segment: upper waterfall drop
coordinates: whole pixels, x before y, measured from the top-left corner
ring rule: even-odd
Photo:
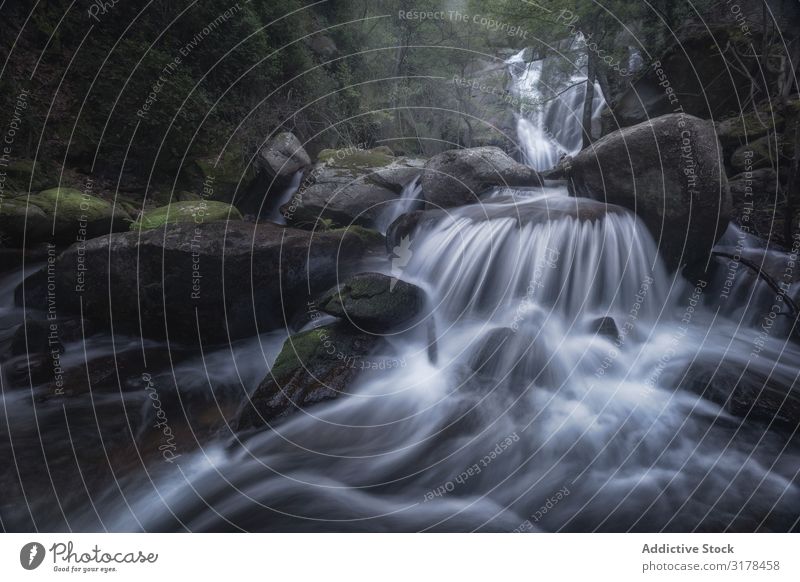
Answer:
[[[520,100],[523,105],[517,115],[517,134],[520,148],[524,155],[526,163],[538,171],[543,171],[554,167],[562,155],[574,155],[582,149],[583,139],[582,121],[587,79],[585,63],[578,62],[576,71],[563,82],[551,86],[546,77],[547,59],[525,61],[526,48],[506,60],[512,80],[511,90]],[[592,105],[592,135],[599,133],[600,114],[606,102],[600,84],[595,81]]]

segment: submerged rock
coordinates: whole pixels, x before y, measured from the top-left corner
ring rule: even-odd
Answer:
[[[578,154],[566,164],[565,171],[574,194],[620,205],[632,211],[642,219],[659,245],[660,254],[670,268],[707,260],[714,244],[724,233],[731,213],[731,199],[721,156],[721,148],[711,123],[688,115],[670,114],[607,135]]]
[[[410,322],[419,316],[423,309],[425,300],[424,291],[415,285],[378,273],[360,273],[352,277],[340,286],[323,297],[319,303],[319,310],[334,316],[342,318],[366,332],[377,334],[389,332]]]
[[[794,373],[789,378],[770,370],[771,366],[765,370],[754,366],[748,367],[737,362],[725,361],[720,365],[709,363],[697,362],[690,366],[682,375],[684,379],[681,386],[722,406],[732,415],[774,424],[794,430],[800,423],[800,391],[793,380]]]
[[[601,317],[593,321],[589,326],[590,333],[605,337],[613,341],[619,340],[620,334],[617,324],[613,317],[605,316],[606,317]]]
[[[450,150],[437,155],[430,159],[426,165],[421,181],[423,197],[429,208],[445,208],[478,202],[478,195],[493,187],[532,187],[541,186],[542,182],[537,172],[531,168],[515,161],[498,147],[488,146],[484,147]]]
[[[343,321],[330,325],[321,327],[291,336],[286,341],[269,374],[255,391],[239,415],[239,429],[261,426],[272,419],[286,415],[320,402],[336,398],[352,389],[353,381],[360,371],[358,361],[374,350],[382,341],[380,337],[356,330]]]

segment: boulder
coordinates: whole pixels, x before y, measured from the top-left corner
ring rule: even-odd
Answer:
[[[445,208],[478,202],[478,196],[487,190],[498,186],[519,187],[541,186],[542,182],[537,172],[531,168],[515,161],[498,147],[484,147],[450,150],[434,156],[427,162],[421,181],[423,197],[429,208]]]
[[[215,221],[242,220],[242,215],[236,208],[229,204],[211,200],[196,200],[190,201],[174,202],[166,206],[148,210],[141,214],[137,220],[130,225],[130,230],[145,230],[162,227],[166,224],[188,223],[199,224]]]
[[[361,368],[358,362],[379,346],[382,341],[380,337],[355,330],[343,321],[321,327],[288,337],[269,374],[257,388],[239,415],[239,429],[261,426],[266,422],[323,401],[333,399],[347,393]]]
[[[425,292],[415,285],[380,273],[360,273],[350,278],[336,289],[323,296],[319,303],[319,310],[334,316],[345,319],[360,330],[373,334],[387,333],[411,322],[419,316],[424,308]]]
[[[748,366],[739,361],[727,360],[719,364],[700,361],[694,363],[681,373],[682,382],[681,387],[696,393],[722,406],[732,415],[774,424],[794,430],[800,422],[800,391],[794,381],[793,374],[787,375],[775,370],[754,365]]]
[[[28,204],[24,199],[6,199],[0,202],[0,242],[5,246],[19,248],[23,246],[28,247],[49,237],[52,226],[52,222],[41,208],[32,204]]]
[[[332,182],[316,183],[303,190],[299,190],[292,200],[280,208],[288,224],[300,227],[319,228],[319,222],[323,222],[329,226],[342,227],[353,224],[369,227],[374,226],[390,202],[397,199],[397,193],[384,187],[358,178],[348,183],[342,184]]]
[[[730,217],[731,201],[727,180],[721,158],[721,149],[711,123],[691,116],[670,114],[607,135],[562,164],[573,194],[619,205],[632,211],[644,222],[658,244],[661,255],[669,267],[674,269],[688,263],[705,261],[716,241],[724,232]]]
[[[44,212],[56,242],[69,243],[85,238],[89,238],[127,229],[130,222],[130,215],[119,205],[115,205],[105,200],[73,188],[58,187],[25,197],[17,200],[39,208]],[[33,242],[38,242],[29,238]]]
[[[318,155],[318,161],[325,164],[328,168],[335,168],[346,169],[359,173],[367,173],[381,167],[387,167],[395,161],[395,157],[390,149],[384,146],[370,149],[365,149],[357,147],[351,147],[339,149],[323,149]]]
[[[242,221],[195,223],[184,222],[155,229],[109,235],[70,247],[54,263],[25,280],[16,290],[17,305],[24,299],[31,305],[47,305],[49,276],[54,280],[54,297],[60,313],[84,313],[100,324],[147,337],[172,339],[180,342],[195,343],[200,339],[206,343],[226,342],[283,326],[286,320],[312,297],[331,288],[372,245],[380,247],[383,243],[365,236],[357,229],[313,233],[267,223],[255,224]]]
[[[595,319],[589,326],[589,332],[596,335],[605,337],[613,341],[618,341],[620,338],[620,333],[617,324],[613,317],[609,316],[606,316]]]
[[[366,177],[369,181],[398,193],[402,191],[404,187],[420,176],[421,176],[424,170],[425,161],[417,158],[399,158],[385,166],[376,168]]]
[[[272,178],[288,178],[301,169],[311,164],[311,160],[297,137],[292,132],[282,132],[271,139],[259,150],[256,163],[259,170],[266,172]]]

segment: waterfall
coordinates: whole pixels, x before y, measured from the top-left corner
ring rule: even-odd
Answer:
[[[419,177],[415,177],[413,180],[404,186],[398,199],[390,202],[388,206],[381,214],[376,222],[376,229],[383,234],[385,234],[389,226],[400,216],[415,209],[420,205],[420,197],[422,189]]]
[[[388,261],[369,268],[417,284],[428,293],[429,308],[422,321],[403,334],[391,335],[372,359],[402,361],[404,366],[362,371],[344,397],[318,404],[248,433],[234,432],[233,408],[255,390],[279,351],[286,334],[281,330],[199,355],[162,370],[164,403],[175,422],[193,406],[217,421],[212,432],[184,430],[179,441],[186,447],[177,462],[132,463],[115,472],[101,495],[59,506],[65,517],[55,515],[52,491],[33,500],[39,528],[124,531],[631,531],[791,531],[800,519],[799,444],[796,436],[732,415],[725,401],[735,388],[772,385],[791,386],[796,379],[800,348],[778,334],[759,336],[764,311],[774,299],[761,283],[736,272],[728,294],[756,310],[718,308],[727,273],[712,281],[689,282],[666,272],[650,234],[629,211],[599,202],[569,197],[563,185],[530,190],[500,189],[474,205],[449,209],[425,221],[408,238],[410,258],[399,274]],[[516,91],[533,98],[564,92],[518,120],[525,157],[537,170],[553,166],[561,153],[573,153],[581,147],[581,113],[585,86],[577,73],[564,88],[542,88],[544,61],[525,62],[521,52],[509,60]],[[36,402],[34,388],[3,390],[0,432],[28,438],[27,451],[70,441],[49,424],[45,440],[34,429],[66,416],[59,402]],[[155,413],[138,385],[123,392],[143,414],[125,418],[117,433],[139,430]],[[397,216],[414,208],[420,195],[416,179],[382,215],[378,226],[383,232]],[[0,316],[12,313],[6,298],[22,275],[16,272],[0,283]],[[721,243],[741,252],[757,244],[732,230]],[[23,523],[27,504],[18,503],[14,513],[4,513],[4,527]],[[435,329],[438,357],[433,364],[428,357],[430,329]],[[278,202],[287,202],[300,183],[298,173]],[[90,345],[108,350],[109,337],[100,335]],[[52,467],[58,483],[60,471],[74,473],[74,465]],[[87,412],[73,427],[97,423]],[[595,115],[603,100],[596,87]],[[95,399],[83,403],[96,412]]]
[[[744,366],[751,334],[740,333],[738,323],[703,311],[697,288],[682,282],[673,290],[650,235],[629,212],[592,201],[569,198],[554,187],[542,193],[490,198],[485,204],[458,208],[414,233],[410,241],[411,258],[402,277],[427,289],[438,332],[438,363],[427,360],[424,325],[391,341],[375,358],[401,358],[406,367],[361,373],[349,396],[304,411],[253,434],[212,441],[184,459],[180,469],[161,469],[154,486],[121,480],[127,500],[107,503],[111,529],[176,530],[351,531],[593,531],[790,528],[797,515],[800,492],[792,482],[800,456],[781,435],[737,422],[718,405],[682,388],[686,366],[708,369]],[[752,372],[790,380],[800,349],[768,337],[762,362],[750,362]],[[612,317],[616,328],[602,328],[597,320]],[[557,494],[559,502],[542,510]]]
[[[582,121],[587,81],[585,66],[577,66],[579,70],[565,79],[549,82],[545,74],[547,60],[543,59],[527,62],[524,57],[528,49],[524,49],[506,61],[512,80],[512,91],[519,99],[522,105],[517,117],[517,132],[520,147],[528,164],[540,171],[552,168],[562,155],[574,155],[582,149],[583,139]],[[595,136],[599,132],[599,118],[605,102],[599,83],[595,82],[592,106],[592,131]]]
[[[290,182],[277,198],[269,214],[268,220],[281,225],[287,225],[286,220],[281,210],[281,207],[289,202],[297,191],[301,182],[303,174],[303,170],[299,170],[293,174]]]

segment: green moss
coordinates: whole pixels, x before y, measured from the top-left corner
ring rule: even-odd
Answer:
[[[318,154],[318,159],[332,167],[351,169],[362,169],[366,170],[372,168],[385,166],[393,162],[395,159],[390,150],[384,146],[370,150],[348,149],[342,149],[338,150],[328,149],[323,150]]]
[[[113,208],[110,202],[82,192],[76,189],[60,187],[62,188],[53,188],[28,197],[29,203],[38,207],[49,216],[55,215],[57,222],[76,222],[83,220],[90,222],[112,218]]]
[[[177,202],[144,212],[139,219],[131,224],[131,230],[146,230],[160,227],[166,224],[174,224],[184,222],[193,222],[199,224],[212,221],[225,220],[241,220],[242,216],[236,208],[228,204],[216,201],[200,200],[202,201],[191,201]]]
[[[333,326],[325,326],[294,335],[287,339],[283,346],[272,367],[271,373],[279,384],[285,382],[294,371],[303,367],[303,363],[309,363],[320,348],[320,330],[331,332]]]

